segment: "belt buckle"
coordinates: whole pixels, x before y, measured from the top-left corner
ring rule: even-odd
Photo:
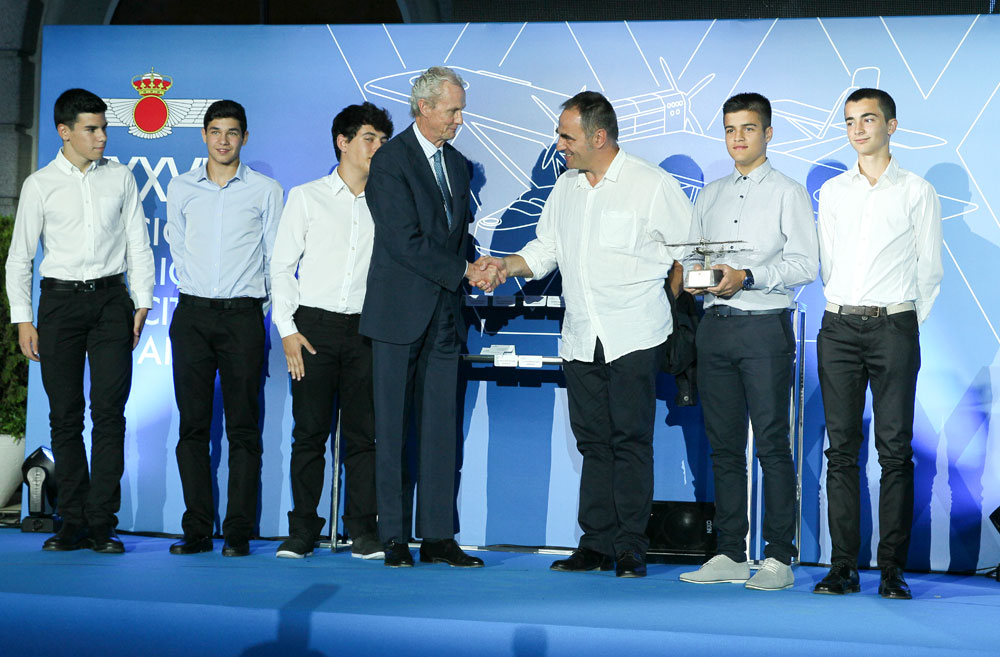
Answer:
[[[881,307],[874,306],[869,308],[866,310],[873,311],[869,313],[869,316],[874,317],[881,317],[883,308]]]
[[[96,289],[96,285],[94,280],[90,280],[88,281],[81,281],[76,284],[77,291],[86,292],[94,292]]]

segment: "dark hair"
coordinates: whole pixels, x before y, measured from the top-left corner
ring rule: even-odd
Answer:
[[[896,118],[896,107],[893,98],[886,92],[882,90],[873,88],[859,88],[850,94],[845,101],[845,105],[850,102],[856,102],[861,100],[870,99],[876,100],[883,115],[885,120],[888,121]]]
[[[103,100],[92,92],[78,88],[74,88],[65,91],[58,97],[54,105],[54,120],[57,127],[61,124],[66,125],[72,129],[76,123],[78,115],[82,113],[99,113],[106,112],[107,106]]]
[[[332,121],[331,132],[335,152],[339,162],[341,151],[337,144],[337,137],[342,134],[349,141],[353,140],[360,128],[365,125],[370,125],[378,131],[385,133],[387,137],[391,137],[393,133],[393,123],[386,109],[377,107],[368,101],[358,105],[349,105],[339,112]]]
[[[580,113],[582,126],[587,137],[592,137],[598,129],[604,129],[609,139],[616,142],[618,137],[618,123],[616,114],[610,102],[601,93],[590,91],[582,91],[563,103],[561,106],[563,110],[574,109]]]
[[[212,103],[206,111],[203,121],[203,127],[207,129],[212,120],[228,118],[235,119],[240,123],[241,133],[246,133],[247,129],[247,120],[245,111],[242,105],[235,101],[231,100],[220,100]]]
[[[726,100],[723,106],[723,115],[741,111],[751,111],[757,113],[763,128],[770,127],[772,111],[770,102],[766,97],[758,93],[750,92],[746,93],[740,93],[733,96]]]

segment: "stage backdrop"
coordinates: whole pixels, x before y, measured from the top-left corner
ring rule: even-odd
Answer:
[[[886,88],[897,100],[899,125],[891,146],[901,165],[930,180],[940,195],[944,216],[944,282],[932,314],[921,330],[923,363],[919,381],[915,432],[916,512],[910,567],[966,570],[1000,561],[1000,541],[986,517],[1000,502],[999,295],[991,288],[1000,252],[1000,194],[991,135],[1000,118],[1000,20],[993,17],[954,16],[931,18],[594,23],[259,27],[46,27],[43,48],[39,164],[50,161],[60,145],[49,118],[54,100],[65,87],[84,86],[109,100],[109,155],[130,166],[139,183],[156,260],[155,302],[135,358],[135,377],[127,412],[126,474],[122,482],[121,529],[179,533],[183,504],[174,455],[178,434],[167,329],[178,298],[164,230],[165,192],[171,177],[204,163],[205,151],[199,132],[204,107],[213,99],[232,98],[244,103],[250,119],[245,162],[289,188],[329,173],[335,164],[329,130],[332,116],[347,104],[368,100],[390,109],[398,132],[409,125],[407,97],[413,76],[432,64],[454,67],[468,83],[468,108],[454,144],[473,162],[476,221],[470,226],[478,252],[510,253],[531,238],[541,206],[564,164],[553,148],[558,104],[584,88],[602,91],[619,112],[622,147],[671,171],[694,200],[704,183],[732,171],[723,140],[721,105],[731,93],[755,90],[772,98],[774,137],[768,152],[774,166],[806,185],[814,196],[822,183],[854,162],[842,119],[843,98],[858,85]],[[568,425],[564,384],[558,370],[505,372],[468,367],[464,387],[464,468],[457,502],[463,544],[575,545],[579,459]],[[561,312],[558,277],[525,287],[523,281],[508,282],[487,305],[469,305],[470,353],[493,343],[516,345],[519,353],[556,355]],[[662,376],[655,438],[656,500],[711,500],[710,466],[698,408],[677,408],[673,380]],[[828,561],[823,456],[826,441],[813,344],[823,309],[822,287],[816,283],[802,290],[797,300],[808,309],[802,555],[805,561]],[[280,340],[271,329],[264,403],[260,535],[286,534],[291,417],[288,380]],[[47,404],[36,364],[31,367],[28,449],[48,442]],[[875,544],[879,470],[872,447],[866,444],[862,468],[866,533]],[[215,430],[216,490],[224,500],[227,454],[220,411]]]

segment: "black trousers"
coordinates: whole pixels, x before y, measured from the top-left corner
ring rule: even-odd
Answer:
[[[47,290],[41,292],[38,314],[39,351],[42,380],[50,405],[51,444],[58,490],[58,510],[66,523],[110,530],[117,525],[116,513],[120,510],[120,482],[124,469],[125,405],[130,391],[132,371],[132,332],[134,307],[125,285],[88,292],[66,292]],[[89,360],[90,371],[91,441],[91,462],[89,472],[83,437],[85,403],[84,396],[84,360]]]
[[[818,371],[829,441],[827,471],[828,516],[832,545],[832,561],[857,561],[860,548],[860,506],[859,453],[864,441],[863,418],[868,384],[872,390],[875,445],[881,470],[878,517],[880,534],[877,556],[878,567],[905,566],[909,546],[914,504],[914,468],[911,445],[917,375],[920,367],[919,331],[916,312],[910,311],[881,317],[863,317],[826,312],[817,339]]]
[[[346,315],[309,307],[300,307],[295,315],[296,326],[317,351],[315,356],[304,350],[302,354],[306,375],[292,384],[294,427],[290,471],[293,508],[289,513],[289,534],[302,536],[311,541],[317,538],[325,523],[316,513],[323,486],[327,442],[335,409],[339,406],[346,491],[344,521],[347,532],[353,537],[376,532],[375,449],[371,340],[358,333],[360,315]]]
[[[650,516],[653,488],[653,442],[657,367],[663,345],[630,353],[610,362],[605,361],[603,346],[598,339],[593,362],[571,360],[564,363],[570,422],[583,461],[581,474],[578,519],[583,534],[579,545],[612,557],[626,550],[637,550],[644,554],[648,547],[646,531]]]
[[[224,309],[198,307],[185,302],[183,295],[173,315],[170,330],[175,396],[179,412],[179,437],[176,454],[186,509],[181,526],[186,537],[212,536],[215,518],[210,453],[210,440],[216,372],[220,379],[229,452],[228,502],[222,530],[225,537],[249,538],[255,525],[262,450],[259,423],[259,393],[261,389],[265,339],[262,311],[259,303],[250,308]]]
[[[457,332],[457,320],[452,311],[454,299],[451,293],[442,292],[428,327],[419,340],[406,344],[395,344],[373,340],[376,447],[376,477],[379,537],[383,541],[407,542],[409,535],[403,485],[404,453],[411,409],[416,408],[418,432],[417,527],[424,540],[449,539],[455,535],[454,504],[458,432],[456,413],[458,366],[461,347]]]
[[[746,561],[746,538],[749,528],[747,513],[747,466],[746,457],[748,422],[753,426],[756,451],[763,475],[764,512],[762,533],[765,543],[764,555],[788,564],[797,553],[794,543],[796,507],[796,481],[789,440],[789,407],[794,345],[789,312],[768,315],[722,316],[707,311],[698,328],[696,339],[698,354],[697,372],[706,431],[712,451],[716,512],[717,552],[739,562]]]

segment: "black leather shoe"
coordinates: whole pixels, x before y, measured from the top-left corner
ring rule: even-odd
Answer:
[[[858,570],[853,563],[842,561],[834,564],[826,576],[815,585],[813,592],[819,594],[830,594],[839,595],[849,593],[855,593],[860,591]]]
[[[205,552],[211,552],[214,548],[211,536],[201,537],[193,537],[185,536],[185,537],[171,545],[169,550],[171,554],[180,555],[187,555]]]
[[[414,567],[414,561],[407,544],[392,541],[385,544],[384,555],[384,565],[391,568]]]
[[[616,577],[634,578],[645,577],[647,573],[646,565],[642,553],[634,550],[627,550],[618,555],[616,562]]]
[[[92,548],[95,552],[107,554],[121,554],[125,553],[125,547],[113,528],[111,529],[93,529],[91,533],[93,543]]]
[[[581,547],[575,550],[569,558],[555,561],[550,566],[550,570],[569,572],[578,572],[598,570],[603,571],[607,571],[612,569],[614,565],[611,557],[590,549]]]
[[[912,595],[910,589],[904,579],[902,570],[896,566],[882,567],[880,583],[878,588],[878,592],[881,597],[889,599],[912,599]]]
[[[249,539],[240,537],[226,537],[224,541],[222,552],[222,556],[227,557],[241,557],[250,555]]]
[[[58,533],[46,540],[43,544],[42,549],[48,551],[70,551],[87,548],[91,548],[92,544],[88,527],[70,524],[64,524]]]
[[[447,539],[438,541],[422,541],[420,548],[420,561],[428,563],[443,563],[453,567],[468,568],[476,568],[485,566],[483,560],[469,555],[462,550],[454,539]]]

